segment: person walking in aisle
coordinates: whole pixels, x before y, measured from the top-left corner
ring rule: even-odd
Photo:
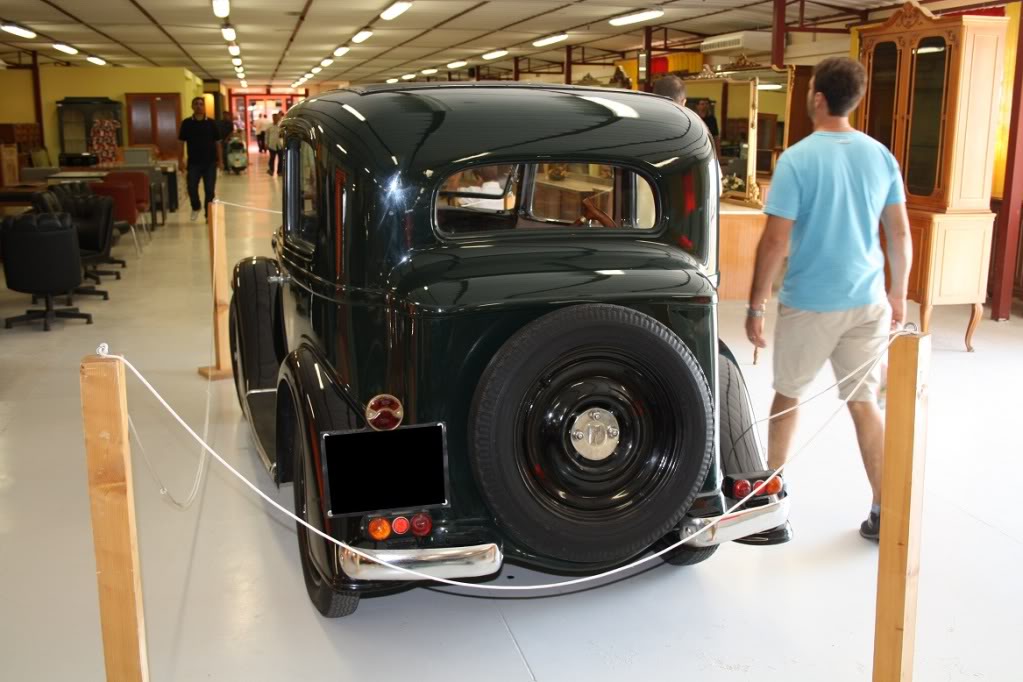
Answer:
[[[883,353],[890,333],[904,322],[912,251],[902,176],[895,157],[881,143],[851,127],[848,116],[861,100],[866,88],[866,72],[860,63],[848,58],[828,58],[816,66],[807,95],[807,107],[814,124],[814,133],[788,149],[779,159],[764,210],[769,219],[758,248],[746,324],[748,338],[756,347],[765,348],[764,317],[771,286],[788,252],[789,261],[780,296],[773,363],[775,395],[771,415],[793,408],[828,360],[840,380]],[[880,378],[876,365],[859,371],[839,387],[839,397],[847,399],[864,465],[873,495],[871,510],[859,531],[864,538],[877,541],[880,531],[880,504],[884,424],[876,400]],[[777,468],[786,462],[795,430],[797,410],[770,421],[768,455],[770,468]],[[885,226],[891,279],[886,301],[884,254],[880,245],[879,223]]]
[[[257,144],[259,153],[265,153],[268,149],[266,142],[266,133],[268,128],[271,124],[265,114],[261,114],[255,125]]]
[[[268,175],[274,175],[275,161],[278,175],[283,174],[283,156],[282,152],[283,142],[279,124],[281,117],[281,113],[274,113],[271,124],[266,131],[266,144],[269,154]]]
[[[185,172],[186,168],[183,157],[187,149],[187,163],[186,180],[191,206],[191,221],[197,220],[201,206],[206,213],[209,205],[214,200],[217,170],[223,167],[221,140],[221,130],[217,123],[206,116],[204,97],[196,97],[191,101],[193,115],[182,122],[179,133],[179,169]],[[201,179],[204,186],[204,203],[200,204],[198,187]]]

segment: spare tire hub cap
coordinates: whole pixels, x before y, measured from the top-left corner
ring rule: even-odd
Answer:
[[[602,408],[590,408],[577,416],[573,423],[571,431],[571,443],[576,452],[583,457],[592,461],[602,461],[611,455],[617,447],[620,433],[618,422],[612,413]]]

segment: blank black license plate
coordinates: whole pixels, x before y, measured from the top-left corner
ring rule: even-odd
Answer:
[[[392,431],[364,431],[329,433],[323,434],[323,448],[328,500],[329,516],[360,515],[381,512],[391,513],[440,507],[448,505],[447,471],[445,430],[443,423],[400,427]]]

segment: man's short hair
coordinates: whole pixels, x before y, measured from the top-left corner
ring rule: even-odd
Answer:
[[[866,87],[866,71],[860,63],[848,57],[832,57],[821,61],[815,68],[813,76],[814,80],[814,91],[819,92],[824,96],[828,104],[829,113],[833,116],[846,116],[859,104],[865,93]]]
[[[191,100],[191,104],[194,105],[197,101],[205,103],[204,97],[200,96],[196,96]]]
[[[667,97],[680,104],[686,99],[686,87],[684,82],[678,76],[668,75],[657,80],[654,84],[652,93]]]

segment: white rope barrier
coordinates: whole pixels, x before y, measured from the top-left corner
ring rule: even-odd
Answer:
[[[425,580],[452,586],[485,591],[510,592],[540,591],[574,586],[595,582],[633,569],[678,548],[714,528],[720,520],[727,518],[756,494],[757,488],[730,508],[718,519],[666,548],[625,565],[596,574],[560,582],[535,585],[491,585],[470,583],[433,576],[390,563],[374,555],[372,551],[360,549],[338,540],[310,524],[271,498],[230,464],[193,430],[152,385],[124,356],[110,353],[107,344],[102,344],[97,350],[98,355],[120,360],[138,379],[189,435],[211,456],[247,487],[271,506],[322,538],[365,559],[387,566],[414,579]],[[763,485],[779,476],[791,462],[795,461],[838,415],[881,360],[896,338],[917,333],[903,330],[893,333],[883,352],[828,388],[829,390],[848,381],[867,365],[871,368],[861,377],[854,388],[815,433],[792,454],[789,460],[764,481]],[[757,423],[775,418],[784,413],[779,413]],[[818,394],[800,404],[804,404],[822,395]]]
[[[253,206],[228,202],[218,199],[214,199],[213,202],[223,205],[258,212],[281,215],[283,211],[257,207]]]

